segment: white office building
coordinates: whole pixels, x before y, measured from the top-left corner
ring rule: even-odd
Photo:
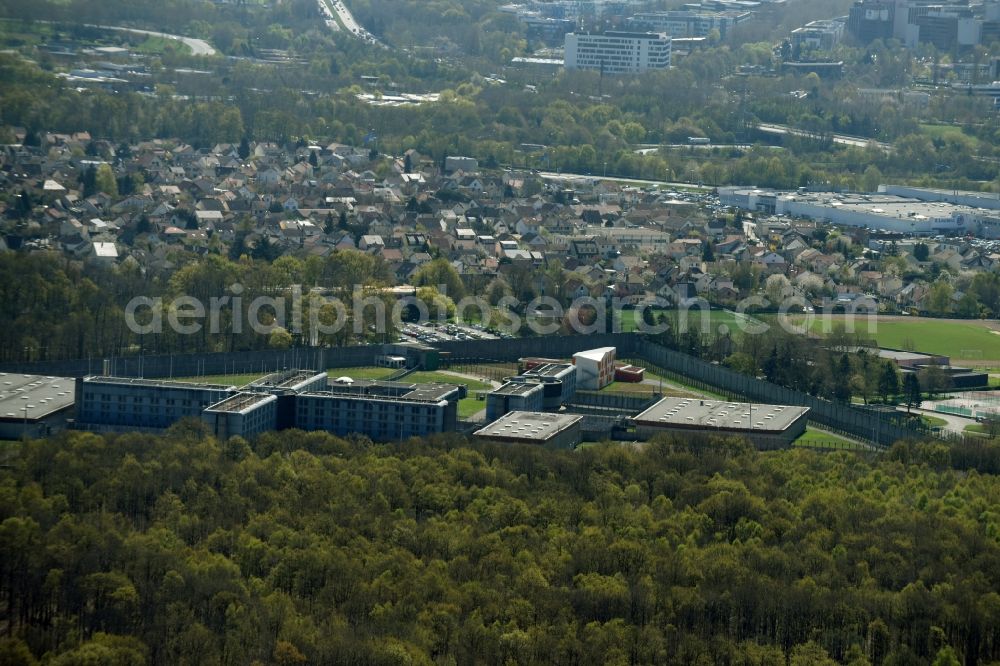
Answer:
[[[641,73],[651,70],[668,69],[671,62],[671,37],[661,33],[621,32],[610,31],[601,33],[568,33],[565,38],[565,68],[598,71],[608,74],[618,74]]]

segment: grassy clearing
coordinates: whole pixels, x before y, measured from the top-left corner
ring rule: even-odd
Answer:
[[[978,138],[966,134],[961,127],[944,124],[933,124],[927,123],[920,125],[922,132],[933,139],[940,139],[945,140],[952,138],[971,142],[974,148],[978,148],[980,143]]]
[[[166,52],[171,51],[175,53],[187,55],[191,55],[191,49],[184,43],[180,41],[161,37],[150,36],[143,41],[138,43],[133,47],[135,51],[145,54],[154,55],[161,55]]]
[[[335,378],[346,376],[355,379],[366,379],[375,380],[384,379],[398,370],[397,369],[369,366],[371,367],[339,368],[331,369],[327,371],[328,377]]]
[[[807,427],[805,431],[793,444],[794,447],[811,448],[833,447],[837,448],[854,449],[862,448],[860,444],[851,440],[826,432]]]
[[[879,346],[900,349],[912,347],[914,351],[950,356],[954,359],[989,361],[1000,359],[1000,334],[995,333],[986,322],[979,320],[956,321],[925,318],[914,318],[910,320],[877,321],[869,328],[867,318],[862,316],[855,329],[864,336],[873,338]],[[823,333],[823,321],[818,316],[811,325],[812,332]],[[802,322],[801,318],[792,318],[793,323]],[[835,318],[833,324],[836,329],[839,321]]]
[[[485,401],[476,399],[476,391],[490,390],[492,386],[488,383],[471,378],[459,377],[444,373],[427,371],[420,371],[407,376],[404,381],[415,383],[440,383],[464,385],[467,387],[467,397],[458,402],[458,418],[469,418],[486,407]]]
[[[715,309],[705,312],[695,309],[687,311],[672,310],[651,310],[657,320],[660,314],[665,314],[672,327],[678,327],[685,322],[687,327],[714,334],[725,331],[736,333],[746,330],[751,330],[762,323],[752,317],[725,310]],[[621,315],[621,331],[626,332],[633,332],[637,330],[642,320],[637,310],[622,310]]]
[[[921,415],[921,418],[928,427],[942,427],[947,426],[948,423],[945,419],[925,414],[926,415]]]
[[[190,377],[176,378],[176,381],[191,383],[206,383],[213,384],[242,386],[252,382],[264,376],[263,374],[257,373],[251,373],[247,374],[208,375],[197,377]]]

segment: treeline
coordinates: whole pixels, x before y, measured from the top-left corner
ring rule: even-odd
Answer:
[[[313,30],[295,39],[310,64],[294,69],[254,65],[247,61],[219,63],[216,77],[183,77],[154,73],[160,96],[74,91],[39,68],[0,54],[0,73],[7,84],[0,93],[0,125],[27,127],[31,132],[88,130],[95,136],[118,142],[173,136],[202,147],[248,138],[282,142],[304,139],[358,144],[374,128],[382,151],[397,155],[412,147],[438,161],[446,154],[472,154],[488,167],[512,164],[572,172],[724,184],[733,183],[785,188],[823,184],[835,188],[870,189],[889,179],[969,189],[988,188],[997,175],[995,130],[981,122],[968,131],[928,135],[898,103],[873,104],[857,97],[854,84],[821,84],[816,77],[749,80],[746,90],[729,90],[715,83],[744,63],[769,62],[770,52],[749,44],[736,49],[721,47],[694,54],[669,71],[602,81],[596,72],[563,72],[534,89],[520,85],[538,80],[512,71],[507,85],[489,85],[469,67],[406,55],[391,58],[385,49],[372,49],[349,40],[336,46]],[[715,144],[774,143],[777,139],[754,130],[757,122],[782,122],[817,132],[821,138],[784,137],[780,146],[667,151],[644,155],[635,153],[636,144],[686,143],[688,136],[709,136]],[[372,74],[403,89],[441,91],[442,103],[402,108],[369,106],[355,97],[360,74]],[[931,117],[968,121],[986,111],[982,99],[934,98]],[[843,146],[829,141],[830,132],[856,133],[895,141],[895,150]],[[523,142],[547,145],[545,152],[529,157],[516,150]],[[816,87],[806,100],[790,100],[789,90]]]
[[[177,253],[178,268],[169,274],[142,271],[135,262],[125,261],[113,267],[69,260],[58,254],[0,252],[0,361],[34,361],[93,358],[98,359],[123,355],[251,350],[309,342],[312,330],[331,332],[316,334],[316,342],[340,346],[393,339],[391,318],[386,317],[387,331],[369,328],[379,321],[375,300],[390,312],[394,301],[376,289],[392,284],[385,264],[378,257],[354,250],[336,251],[326,258],[253,258],[261,249],[241,246],[238,232],[233,260],[216,253],[197,259]],[[278,326],[295,337],[263,335],[261,327],[251,328],[251,320],[267,328]],[[197,313],[197,307],[181,299],[192,299],[202,306],[201,317],[187,317],[182,313]],[[360,297],[372,301],[354,300],[354,285],[367,287]],[[300,309],[301,327],[295,331],[295,302]],[[320,287],[323,299],[309,297],[311,288]],[[193,333],[180,333],[193,323],[199,326]],[[343,311],[330,303],[335,296],[342,303]],[[301,286],[301,299],[292,289]]]
[[[5,611],[0,661],[5,664],[155,663],[284,664],[580,664],[913,665],[990,663],[1000,659],[1000,485],[1000,450],[993,444],[951,449],[939,444],[899,444],[881,460],[797,450],[760,454],[738,441],[657,441],[640,450],[608,444],[567,453],[522,446],[472,445],[452,435],[391,445],[296,431],[217,442],[196,422],[183,422],[163,436],[66,433],[50,440],[25,442],[0,472],[0,607]]]

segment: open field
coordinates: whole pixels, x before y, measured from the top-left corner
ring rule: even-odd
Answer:
[[[384,379],[398,370],[397,369],[370,366],[368,367],[336,368],[327,370],[328,377],[335,378],[346,376],[355,379],[364,379],[377,380]]]
[[[469,418],[481,410],[485,409],[486,403],[476,398],[475,392],[490,389],[490,384],[470,378],[460,377],[445,373],[424,371],[419,371],[407,376],[404,381],[415,383],[435,383],[462,384],[466,386],[468,391],[468,396],[458,402],[458,418]]]
[[[865,337],[872,337],[879,346],[950,356],[953,361],[967,361],[981,365],[988,361],[1000,361],[1000,331],[996,320],[966,320],[895,316],[880,316],[870,325],[866,316],[858,315],[854,330]],[[817,315],[810,327],[811,332],[822,334],[825,328],[838,328],[844,320],[844,315],[833,315],[829,323],[823,315]],[[800,324],[803,320],[801,316],[789,317],[792,324]]]
[[[715,309],[705,312],[695,309],[685,311],[671,310],[651,310],[657,320],[661,313],[665,314],[671,326],[682,329],[691,328],[713,334],[729,331],[735,334],[745,330],[754,330],[755,326],[759,326],[760,322],[752,317],[727,310]],[[641,321],[638,311],[634,310],[622,310],[621,315],[621,331],[626,332],[633,332],[639,328]]]
[[[258,379],[265,375],[258,373],[251,373],[249,374],[211,375],[192,377],[175,378],[176,381],[191,383],[201,383],[241,386],[245,385]]]

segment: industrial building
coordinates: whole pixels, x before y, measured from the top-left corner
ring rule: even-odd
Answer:
[[[594,390],[599,390],[610,384],[614,380],[616,348],[612,347],[606,347],[576,353],[572,356],[578,372],[577,379],[577,387],[581,389]]]
[[[580,425],[583,417],[571,414],[558,414],[538,412],[513,411],[474,433],[475,440],[508,443],[536,444],[552,448],[572,449],[579,443],[581,438]]]
[[[724,205],[762,213],[807,218],[835,224],[918,235],[955,234],[968,234],[983,238],[1000,238],[1000,211],[984,207],[977,208],[944,200],[931,190],[922,191],[917,188],[907,188],[908,196],[892,194],[887,186],[884,192],[866,194],[853,194],[826,192],[783,192],[742,187],[721,187],[719,191],[720,202]],[[902,191],[892,187],[892,191]]]
[[[599,33],[595,32],[568,33],[565,37],[564,48],[566,69],[575,69],[597,71],[607,74],[632,74],[655,70],[669,69],[671,62],[671,38],[663,33],[627,32],[608,31]]]
[[[512,411],[541,411],[545,406],[545,388],[540,381],[530,381],[522,376],[521,381],[508,381],[500,387],[488,393],[486,397],[486,416],[488,421],[493,421]]]
[[[641,439],[647,439],[662,433],[685,435],[697,434],[719,436],[739,436],[748,438],[759,449],[775,449],[787,447],[804,432],[809,409],[805,407],[747,403],[722,402],[692,398],[668,398],[659,401],[635,417],[636,435]]]
[[[24,437],[43,437],[63,428],[67,417],[71,415],[74,407],[74,382],[73,378],[33,375],[0,373],[0,439],[14,440]]]

